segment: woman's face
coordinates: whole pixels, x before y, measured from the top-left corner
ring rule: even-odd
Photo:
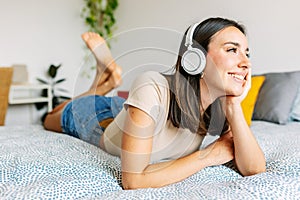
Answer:
[[[220,96],[227,95],[240,96],[244,90],[247,75],[249,72],[250,65],[249,56],[248,42],[246,37],[238,28],[231,26],[217,32],[212,38],[208,46],[207,59],[207,64],[204,73],[206,74],[203,78],[206,84],[211,93],[211,95],[215,95]]]

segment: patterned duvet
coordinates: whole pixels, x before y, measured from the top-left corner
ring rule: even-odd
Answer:
[[[254,121],[251,127],[265,153],[267,161],[267,172],[249,177],[242,177],[236,170],[231,163],[224,165],[206,168],[183,181],[161,188],[154,188],[123,191],[121,185],[120,159],[104,152],[100,149],[84,142],[66,135],[53,133],[45,130],[40,126],[0,127],[0,199],[190,199],[289,199],[300,199],[300,122],[293,122],[283,126],[268,122]]]

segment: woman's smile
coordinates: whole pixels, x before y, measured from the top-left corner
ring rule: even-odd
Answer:
[[[244,84],[246,80],[246,75],[237,73],[228,73],[229,76],[235,81],[241,84]]]

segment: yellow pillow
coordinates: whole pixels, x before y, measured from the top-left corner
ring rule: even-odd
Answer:
[[[248,125],[250,126],[251,124],[252,115],[254,110],[255,105],[259,91],[265,79],[265,77],[263,76],[253,76],[251,79],[251,84],[252,82],[251,88],[248,93],[244,100],[243,100],[241,104],[243,111],[244,115]]]

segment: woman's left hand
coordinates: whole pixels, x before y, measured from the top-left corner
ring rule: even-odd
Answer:
[[[246,82],[243,87],[244,87],[244,91],[243,92],[240,96],[232,96],[228,95],[220,98],[222,105],[224,111],[226,116],[229,117],[228,115],[233,114],[237,107],[238,110],[242,109],[241,108],[241,102],[244,100],[248,93],[251,87],[251,69],[249,69],[249,71],[246,77]]]
[[[237,98],[240,103],[244,100],[248,93],[251,88],[251,73],[252,75],[251,70],[251,68],[249,68],[248,71],[248,73],[246,77],[246,81],[244,91],[245,92],[241,93],[243,94],[238,97]]]
[[[222,97],[222,101],[226,100],[224,101],[225,105],[232,104],[238,104],[238,105],[244,100],[248,93],[251,87],[251,68],[247,69],[249,70],[247,75],[246,77],[246,81],[243,87],[244,87],[244,89],[243,93],[239,96],[233,96],[227,95],[229,96]]]

